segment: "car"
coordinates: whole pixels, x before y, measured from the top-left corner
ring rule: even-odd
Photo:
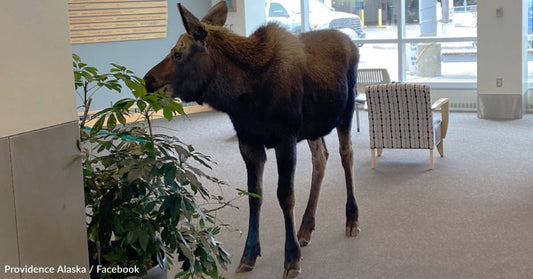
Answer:
[[[328,7],[317,0],[309,0],[309,30],[336,29],[349,36],[352,41],[358,39],[365,38],[367,34],[363,31],[360,17],[354,14],[336,11]],[[301,14],[300,1],[290,0],[266,0],[266,16],[267,22],[276,22],[292,32],[297,33],[301,32]]]

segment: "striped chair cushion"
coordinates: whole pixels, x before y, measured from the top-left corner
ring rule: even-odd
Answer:
[[[430,95],[430,87],[426,85],[398,83],[392,83],[388,84],[372,85],[366,87],[366,93],[368,108],[369,124],[370,148],[392,148],[415,149],[433,149],[434,145],[434,134]]]

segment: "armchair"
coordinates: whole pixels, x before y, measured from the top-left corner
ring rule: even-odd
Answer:
[[[371,85],[379,84],[390,83],[391,79],[386,68],[365,68],[357,70],[357,94],[355,100],[355,110],[356,118],[357,132],[361,131],[360,130],[359,109],[360,106],[364,106],[366,102],[366,98],[365,91],[366,86]]]
[[[371,158],[371,168],[375,168],[375,158],[376,148],[380,157],[384,148],[419,149],[428,149],[430,153],[430,169],[434,169],[433,152],[435,144],[441,157],[444,156],[443,140],[446,136],[449,117],[449,103],[448,98],[441,98],[431,105],[430,87],[426,85],[398,83],[391,83],[387,84],[373,85],[365,87],[368,109]],[[433,120],[433,113],[437,110],[442,110],[440,119]]]

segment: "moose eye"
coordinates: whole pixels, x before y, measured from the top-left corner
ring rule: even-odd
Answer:
[[[174,52],[173,54],[173,58],[176,59],[181,59],[182,57],[182,53],[178,52]]]

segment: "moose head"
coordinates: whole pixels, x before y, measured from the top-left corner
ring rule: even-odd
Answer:
[[[146,88],[148,92],[154,92],[161,89],[168,95],[172,97],[178,97],[186,102],[193,101],[200,103],[203,101],[202,92],[205,87],[214,74],[215,70],[215,66],[213,61],[210,57],[206,47],[206,38],[211,28],[222,28],[226,20],[228,9],[226,1],[221,1],[210,9],[208,13],[200,20],[178,2],[178,7],[186,32],[180,36],[176,44],[165,58],[150,70],[144,77]]]

